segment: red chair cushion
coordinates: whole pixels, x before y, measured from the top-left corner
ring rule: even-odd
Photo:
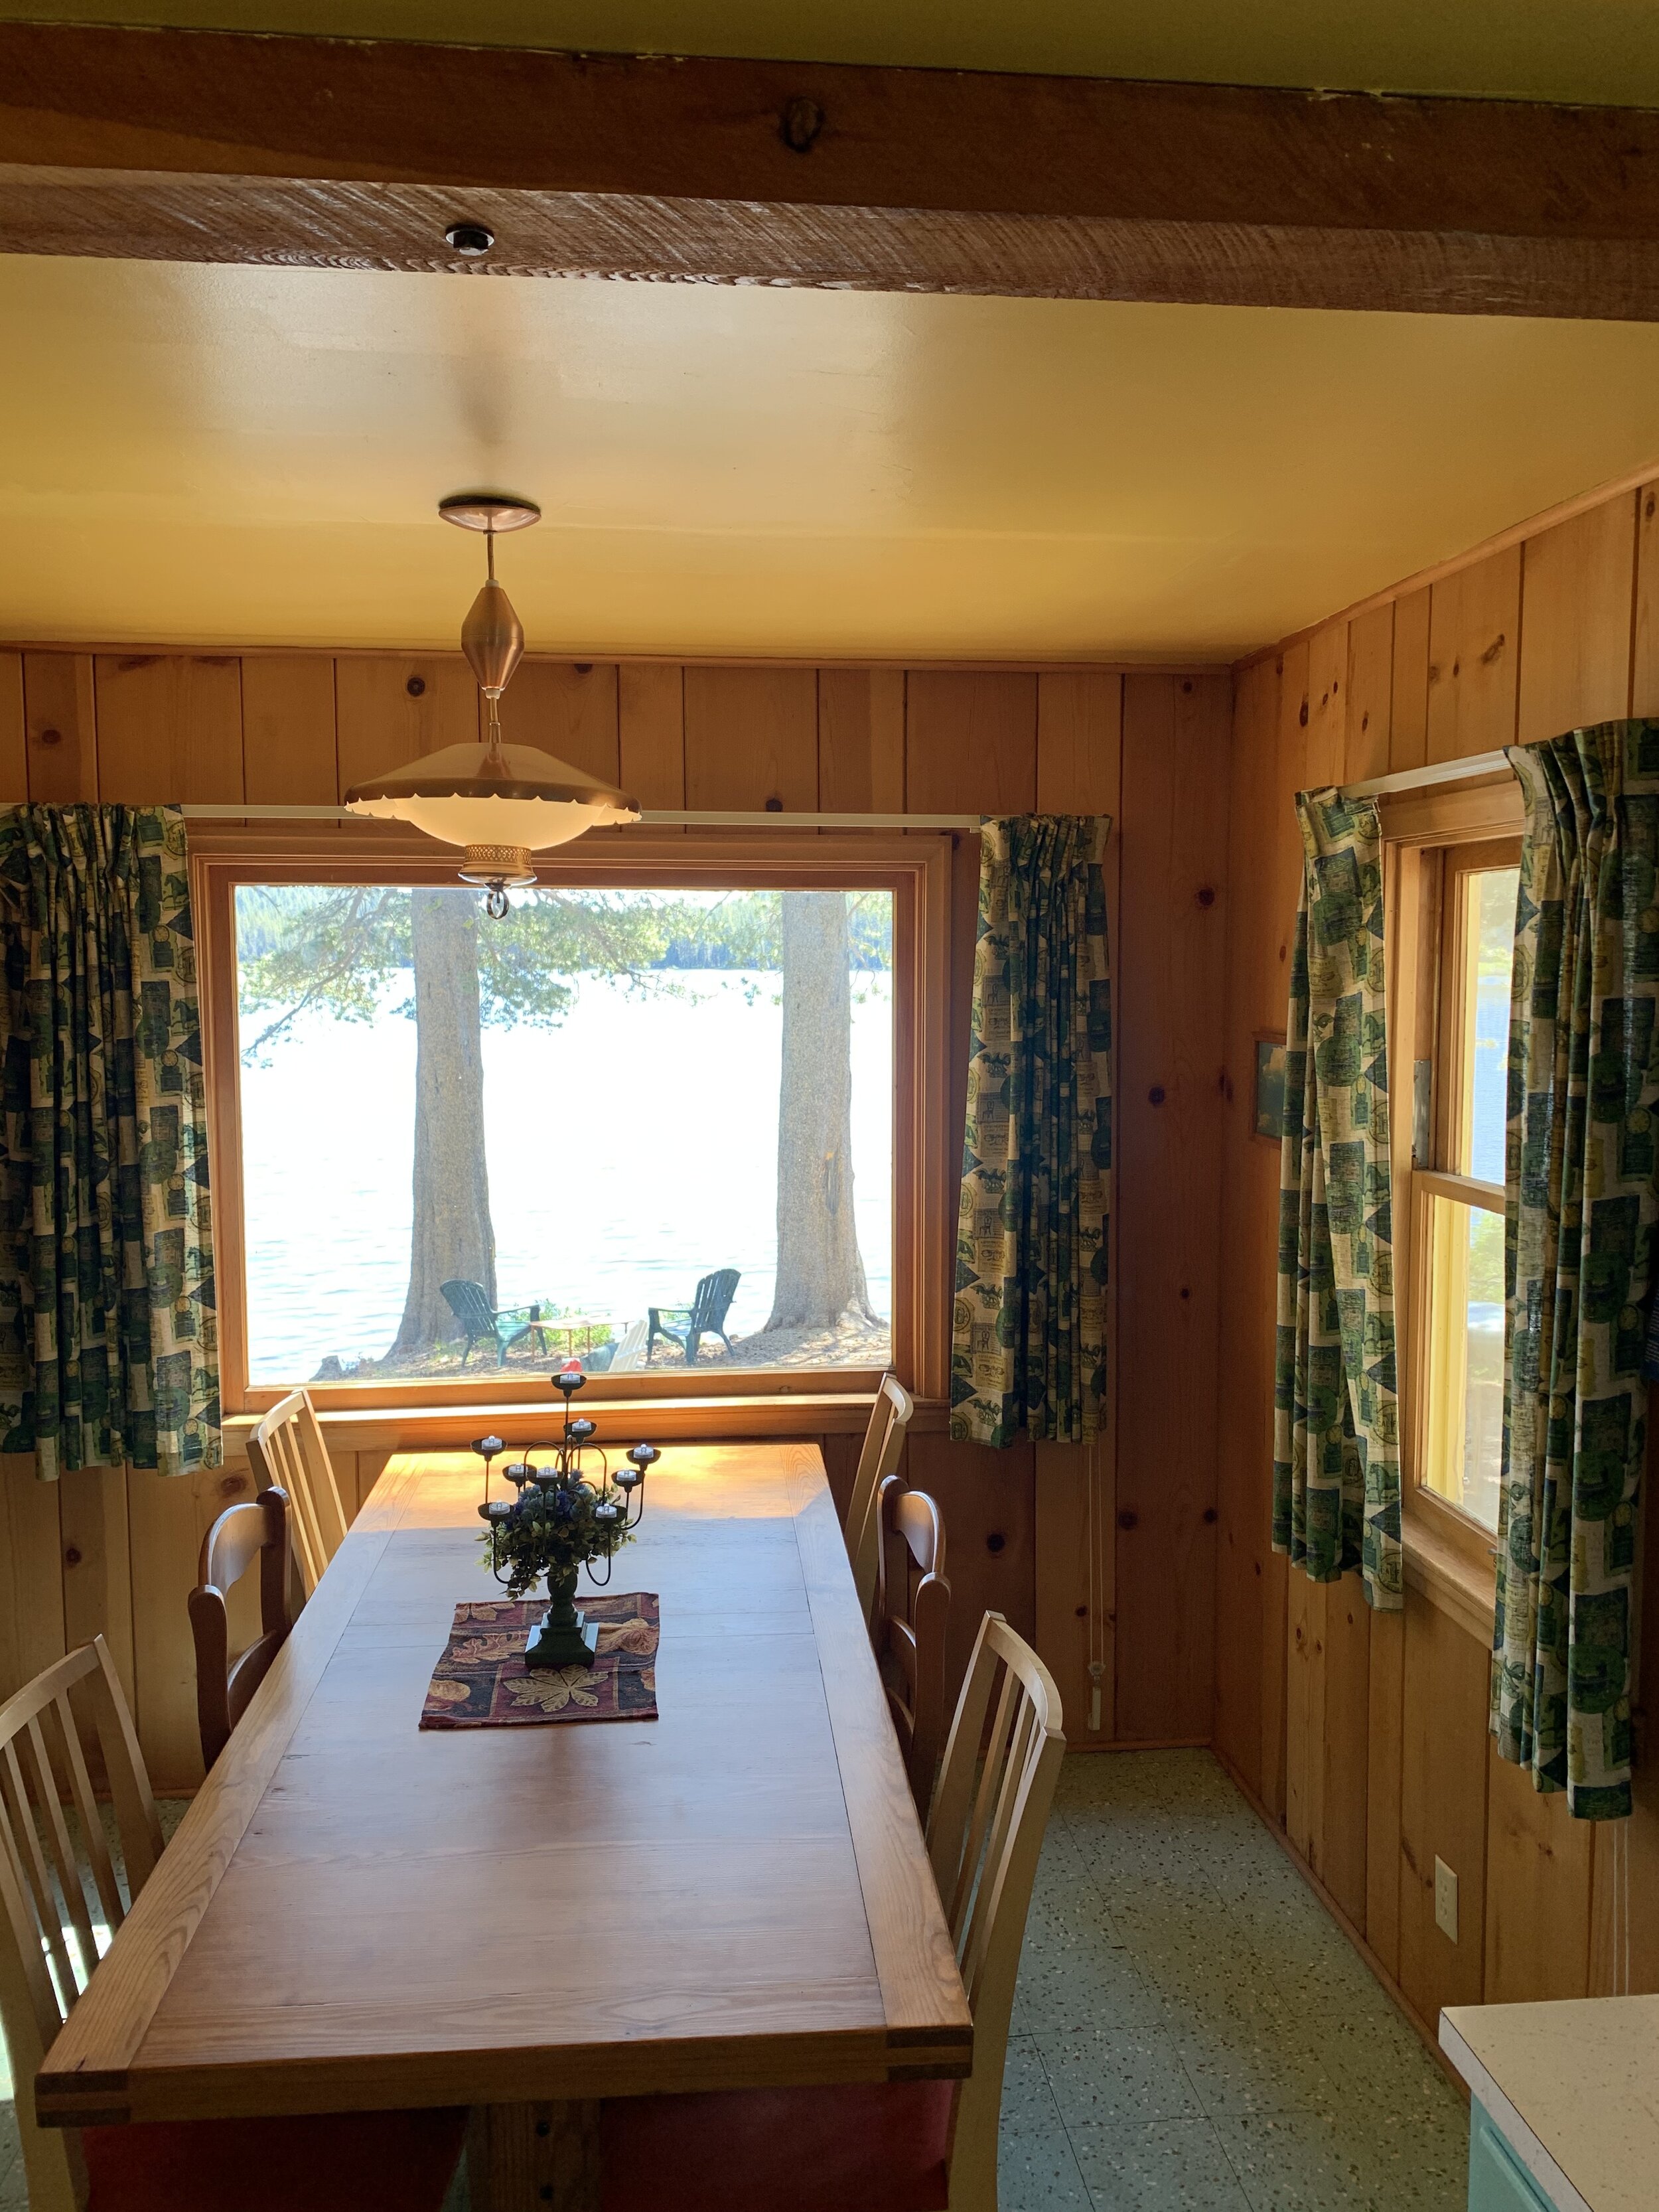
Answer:
[[[465,2139],[465,2110],[434,2109],[282,2118],[143,2124],[85,2129],[81,2138],[88,2179],[88,2212],[440,2212]]]
[[[920,2081],[640,2098],[607,2101],[602,2113],[601,2212],[947,2212],[949,2149],[955,2085],[948,2081]]]

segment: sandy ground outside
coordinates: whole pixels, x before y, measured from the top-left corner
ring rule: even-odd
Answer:
[[[891,1360],[890,1328],[886,1322],[871,1324],[848,1316],[836,1327],[775,1330],[734,1339],[729,1355],[717,1335],[703,1337],[696,1364],[699,1372],[722,1370],[733,1373],[793,1369],[886,1367]],[[573,1343],[560,1333],[550,1336],[551,1351],[540,1350],[529,1338],[511,1348],[504,1368],[497,1369],[490,1346],[477,1344],[464,1369],[462,1345],[439,1346],[421,1358],[380,1362],[366,1360],[347,1369],[330,1361],[311,1381],[384,1381],[404,1378],[459,1379],[464,1374],[486,1381],[490,1375],[547,1373],[572,1352],[582,1356],[580,1334]],[[647,1372],[671,1371],[686,1365],[678,1346],[659,1340]]]

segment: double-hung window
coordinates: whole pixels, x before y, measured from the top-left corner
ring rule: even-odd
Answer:
[[[1401,1358],[1402,1467],[1408,1571],[1428,1562],[1427,1582],[1454,1577],[1478,1613],[1489,1585],[1500,1497],[1505,1349],[1504,1224],[1510,1017],[1513,939],[1519,875],[1518,800],[1510,779],[1482,791],[1423,794],[1382,810],[1391,867],[1390,1053],[1394,1075],[1396,1299]]]

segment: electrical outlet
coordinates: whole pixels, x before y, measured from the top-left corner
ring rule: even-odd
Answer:
[[[1437,1926],[1455,1944],[1458,1939],[1458,1876],[1437,1856],[1435,1862],[1434,1899],[1434,1915]]]

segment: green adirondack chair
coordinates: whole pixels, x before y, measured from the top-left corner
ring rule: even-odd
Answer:
[[[681,1309],[649,1308],[646,1359],[648,1365],[655,1342],[659,1336],[681,1346],[688,1365],[695,1364],[702,1337],[706,1334],[719,1334],[729,1355],[734,1351],[724,1324],[740,1279],[740,1271],[728,1267],[707,1275],[698,1282],[690,1306]]]
[[[476,1341],[493,1341],[496,1348],[498,1368],[505,1366],[509,1348],[532,1334],[541,1352],[547,1352],[547,1332],[542,1325],[538,1304],[514,1309],[492,1309],[483,1286],[473,1281],[458,1279],[444,1282],[440,1290],[467,1336],[461,1364],[464,1369]]]

